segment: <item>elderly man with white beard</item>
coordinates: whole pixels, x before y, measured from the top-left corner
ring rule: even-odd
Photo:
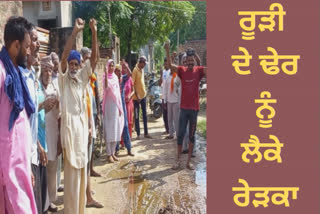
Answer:
[[[88,118],[86,106],[86,88],[89,82],[90,77],[92,74],[92,68],[95,67],[96,62],[97,44],[97,32],[96,21],[93,19],[90,20],[90,26],[92,33],[92,54],[91,58],[85,61],[83,66],[81,69],[80,53],[74,50],[71,50],[76,38],[77,34],[84,29],[85,23],[81,18],[76,19],[73,31],[67,42],[61,58],[61,62],[59,70],[58,81],[59,85],[61,108],[61,128],[60,132],[61,136],[61,142],[63,151],[64,159],[64,214],[81,214],[85,212],[86,198],[86,188],[87,176],[86,167],[88,160],[87,154],[88,136]]]

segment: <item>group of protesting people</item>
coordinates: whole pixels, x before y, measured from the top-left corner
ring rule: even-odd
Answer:
[[[61,163],[61,154],[63,155],[64,177],[64,213],[76,214],[85,212],[85,207],[103,208],[105,206],[93,198],[93,191],[90,184],[90,176],[102,176],[93,170],[92,153],[95,139],[97,135],[96,125],[102,121],[108,161],[112,163],[119,160],[117,156],[121,146],[127,148],[127,155],[134,156],[131,146],[133,119],[138,140],[140,138],[139,115],[141,106],[144,125],[144,137],[150,139],[147,126],[146,103],[146,94],[143,69],[147,62],[146,57],[141,56],[132,72],[125,60],[116,65],[112,58],[108,60],[102,81],[103,85],[102,106],[100,104],[97,75],[95,71],[99,56],[96,20],[91,19],[89,25],[91,30],[92,50],[84,48],[79,52],[72,49],[78,33],[84,29],[85,23],[81,18],[76,19],[74,28],[67,41],[60,59],[56,52],[40,59],[39,54],[40,44],[35,26],[22,17],[10,17],[6,24],[4,31],[4,45],[0,53],[0,131],[0,214],[44,213],[57,211],[55,204],[60,181]],[[182,152],[182,144],[188,124],[189,155],[187,167],[193,169],[190,159],[192,155],[199,103],[199,81],[205,74],[205,69],[200,66],[195,66],[195,54],[187,51],[183,59],[183,65],[177,66],[173,64],[169,52],[169,42],[165,45],[167,57],[165,61],[166,75],[163,75],[164,101],[167,105],[169,133],[170,140],[176,131],[178,146],[177,161],[173,168],[177,170],[180,166],[180,156]]]
[[[191,163],[191,157],[195,157],[195,135],[197,123],[197,118],[199,109],[199,87],[201,79],[206,76],[206,68],[200,66],[201,62],[199,57],[193,49],[189,48],[182,55],[181,59],[176,60],[174,52],[170,57],[169,48],[170,50],[170,43],[168,40],[165,44],[166,56],[164,63],[164,69],[161,73],[160,85],[162,85],[163,101],[163,119],[166,131],[162,134],[168,134],[167,139],[174,139],[174,134],[176,134],[177,142],[177,159],[173,169],[179,169],[181,164],[180,157],[182,153],[188,154],[187,164],[187,168],[192,170],[194,167]],[[180,66],[173,64],[173,61],[178,62]]]

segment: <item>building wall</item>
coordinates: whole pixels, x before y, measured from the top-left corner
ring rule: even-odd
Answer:
[[[35,2],[23,1],[23,15],[27,20],[35,25],[39,24],[37,23],[37,19],[35,15],[33,14],[37,13],[36,9],[37,5],[39,2]]]
[[[66,43],[69,37],[72,33],[73,27],[67,27],[65,28],[55,28],[51,29],[50,34],[50,45],[51,51],[55,52],[61,57],[63,51]],[[82,31],[78,33],[75,44],[74,43],[73,49],[80,51],[83,46],[83,33]]]
[[[73,26],[72,19],[72,2],[70,1],[59,1],[60,5],[60,26],[58,27],[69,27]]]
[[[59,12],[59,7],[58,7],[60,3],[56,1],[51,1],[51,10],[49,11],[43,11],[42,8],[42,2],[40,1],[23,1],[23,13],[24,17],[28,19],[28,21],[29,21],[35,25],[38,25],[38,20],[55,19],[57,18],[58,10]]]
[[[56,19],[59,14],[59,2],[57,1],[50,1],[51,3],[51,10],[47,11],[43,11],[42,2],[40,1],[38,2],[33,2],[35,6],[36,13],[33,15],[37,16],[37,19],[40,20],[52,19]]]
[[[184,44],[179,46],[178,51],[179,52],[185,52],[189,46],[190,47],[193,48],[199,56],[201,60],[202,65],[206,65],[206,52],[207,48],[206,44],[206,40],[194,40],[192,41],[188,41]]]
[[[57,26],[55,27],[70,27],[73,25],[72,22],[72,2],[70,1],[50,1],[51,3],[51,9],[48,11],[43,11],[42,2],[40,1],[23,1],[23,16],[25,17],[31,22],[35,25],[38,25],[38,20],[50,20],[54,19],[57,20]]]
[[[101,48],[100,46],[99,50],[100,54],[100,58],[104,58],[104,59],[108,58],[109,59],[113,58],[113,52],[112,48]]]
[[[22,1],[0,1],[0,14],[1,12],[0,21],[0,45],[1,49],[4,43],[3,38],[4,28],[8,18],[11,16],[21,16],[23,15],[22,8]]]

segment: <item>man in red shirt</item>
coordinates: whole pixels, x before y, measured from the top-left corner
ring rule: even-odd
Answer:
[[[195,134],[197,123],[197,117],[199,109],[199,87],[200,81],[206,74],[206,69],[202,66],[195,66],[195,53],[193,49],[188,49],[187,52],[186,62],[186,66],[179,66],[172,64],[171,59],[169,53],[170,42],[168,40],[165,44],[166,54],[168,60],[168,64],[170,68],[173,72],[177,72],[178,75],[181,80],[181,102],[180,106],[179,127],[177,143],[178,144],[177,159],[177,163],[173,167],[173,169],[180,169],[180,158],[182,150],[183,139],[185,134],[188,122],[189,122],[189,142],[190,140],[189,148],[187,166],[188,169],[194,169],[193,165],[190,162],[193,149],[195,141]]]

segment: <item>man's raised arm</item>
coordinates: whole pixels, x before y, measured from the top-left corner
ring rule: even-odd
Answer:
[[[197,66],[201,66],[201,61],[199,56],[196,52],[195,54],[195,59],[197,63]]]
[[[96,67],[98,54],[97,53],[98,48],[97,37],[97,24],[95,19],[91,19],[89,24],[90,26],[90,28],[92,32],[92,52],[90,60],[91,66],[93,68],[95,68]]]
[[[63,73],[65,73],[67,66],[67,59],[69,55],[75,41],[78,33],[84,29],[85,23],[81,18],[77,18],[75,21],[75,25],[72,32],[71,37],[70,35],[65,46],[61,59],[61,69]]]
[[[177,65],[172,64],[172,62],[169,51],[170,46],[170,42],[168,41],[166,41],[165,46],[167,60],[169,68],[174,72],[177,72],[178,71],[177,66]]]

